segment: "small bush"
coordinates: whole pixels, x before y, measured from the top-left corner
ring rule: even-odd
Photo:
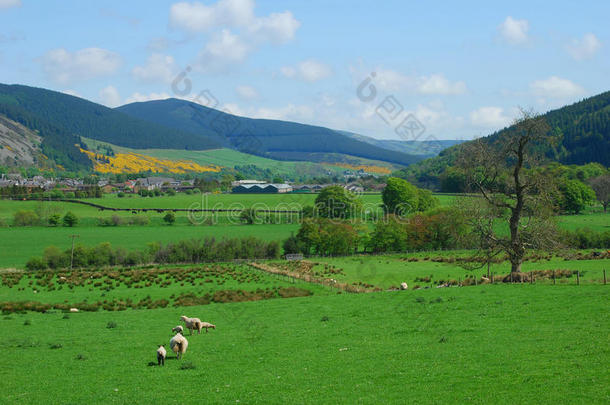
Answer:
[[[38,257],[34,257],[29,260],[26,264],[26,269],[32,271],[39,270],[43,270],[47,268],[47,265],[43,259]]]
[[[33,211],[27,210],[19,210],[14,214],[13,223],[14,226],[30,226],[37,225],[40,220],[39,216]]]
[[[329,321],[329,317],[327,316],[323,316],[321,319],[322,322],[326,322]]]
[[[117,323],[113,321],[111,321],[107,323],[106,328],[110,329],[115,328],[117,327]]]

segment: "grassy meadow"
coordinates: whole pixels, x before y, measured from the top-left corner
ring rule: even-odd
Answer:
[[[86,312],[65,315],[58,311],[5,315],[0,318],[0,339],[4,352],[0,359],[0,403],[89,403],[183,403],[188,400],[212,403],[505,403],[576,403],[601,404],[610,402],[609,335],[609,290],[604,286],[524,285],[500,285],[362,294],[346,294],[162,309]],[[180,315],[195,316],[215,324],[218,328],[202,335],[188,336],[189,348],[180,362],[170,353],[164,367],[156,367],[156,345],[169,342],[171,328],[179,323]]]
[[[176,212],[176,224],[169,226],[162,220],[165,214],[152,211],[141,213],[102,211],[85,205],[62,202],[18,201],[0,200],[0,235],[3,242],[0,248],[0,268],[23,267],[31,257],[40,255],[46,246],[54,245],[66,250],[71,244],[70,234],[80,235],[77,242],[87,245],[110,242],[130,250],[144,248],[148,242],[156,241],[165,242],[210,236],[221,237],[254,236],[267,240],[282,240],[297,232],[299,227],[294,216],[280,216],[275,224],[241,225],[239,219],[239,212],[196,215],[189,220],[188,212]],[[86,200],[103,206],[121,208],[135,208],[198,209],[205,208],[240,209],[253,207],[259,209],[293,209],[314,204],[316,194],[291,193],[287,194],[192,194],[179,193],[174,196],[144,197],[137,195],[121,198],[114,195],[106,195],[102,198]],[[21,209],[37,212],[42,219],[56,213],[62,215],[69,211],[77,215],[79,222],[75,228],[41,226],[21,227],[11,226],[14,214]],[[595,231],[610,231],[610,215],[606,215],[596,206],[579,215],[565,215],[558,218],[560,226],[572,230],[585,227]],[[125,222],[146,216],[145,225],[98,226],[99,219],[118,216]],[[360,198],[369,210],[380,210],[381,194],[363,194]],[[437,196],[442,206],[450,205],[456,196],[442,194]]]

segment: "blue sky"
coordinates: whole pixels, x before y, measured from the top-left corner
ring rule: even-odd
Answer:
[[[371,1],[307,1],[227,0],[191,2],[163,1],[140,1],[0,0],[0,82],[39,86],[76,95],[113,107],[130,102],[181,96],[243,116],[283,119],[352,131],[379,138],[401,139],[395,128],[415,117],[426,129],[417,139],[468,139],[487,134],[508,124],[518,113],[519,107],[544,111],[609,90],[610,1],[522,1],[500,2],[478,1],[447,2]],[[184,91],[185,81],[176,79],[185,78],[191,83],[189,92]]]

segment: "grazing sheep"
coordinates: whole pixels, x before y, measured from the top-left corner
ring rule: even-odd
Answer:
[[[188,346],[188,341],[182,334],[178,333],[170,340],[170,347],[173,352],[176,353],[177,359],[180,359],[182,356],[186,351]]]
[[[190,330],[190,334],[192,335],[194,329],[198,330],[199,335],[201,333],[202,325],[202,321],[198,318],[190,318],[185,316],[181,316],[181,320],[185,323],[185,327]]]
[[[403,290],[407,290],[408,288],[408,286],[406,282],[402,282],[400,285],[400,289]]]
[[[201,322],[201,328],[205,328],[207,333],[209,328],[215,329],[216,327],[216,326],[210,323],[206,322]]]
[[[164,364],[166,356],[166,350],[164,347],[164,345],[160,345],[158,349],[157,350],[157,357],[158,365],[163,365],[164,367]]]
[[[69,312],[74,313],[76,313],[80,311],[76,308],[71,308],[70,307]]]
[[[172,332],[183,333],[183,327],[180,325],[177,326],[172,329]]]

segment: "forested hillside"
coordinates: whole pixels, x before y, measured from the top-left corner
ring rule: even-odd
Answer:
[[[203,150],[219,147],[218,143],[208,137],[195,135],[180,130],[168,128],[141,120],[92,102],[80,98],[49,90],[19,85],[0,85],[0,113],[39,133],[43,139],[42,150],[44,154],[69,170],[88,168],[92,165],[87,157],[74,146],[80,143],[80,136],[91,138],[133,148],[167,148]]]
[[[554,146],[549,145],[543,152],[549,162],[555,161],[565,164],[576,164],[599,163],[605,166],[610,166],[610,92],[606,92],[562,108],[550,111],[543,115],[546,119],[551,129],[551,135],[555,135],[558,140],[558,144]],[[460,174],[452,168],[454,162],[462,152],[464,144],[459,144],[444,150],[437,156],[417,163],[396,173],[400,177],[406,178],[420,185],[445,191],[455,191],[460,181]],[[483,139],[488,142],[502,142],[502,138],[510,136],[514,128],[510,126]]]
[[[138,118],[170,127],[198,134],[205,134],[209,136],[211,131],[229,147],[243,152],[280,159],[284,153],[290,153],[294,156],[300,156],[306,161],[309,153],[338,153],[399,164],[406,165],[416,162],[422,158],[400,152],[385,149],[348,137],[337,131],[322,127],[277,120],[244,118],[226,113],[183,100],[169,99],[129,104],[116,109]]]

